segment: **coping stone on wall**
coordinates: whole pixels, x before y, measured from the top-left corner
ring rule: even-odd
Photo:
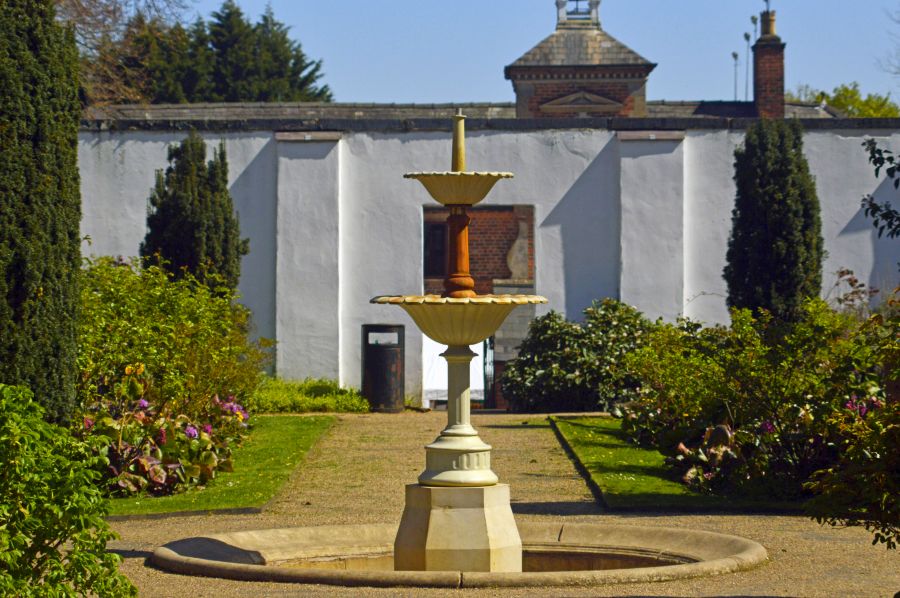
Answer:
[[[273,131],[392,132],[452,131],[450,119],[438,118],[390,119],[336,119],[332,118],[310,119],[287,118],[191,119],[136,119],[82,119],[81,131],[186,131],[190,130],[211,131]],[[594,118],[581,119],[565,118],[513,119],[501,118],[493,119],[473,118],[467,119],[467,130],[527,131],[548,130],[595,130],[628,131],[656,130],[663,131],[706,130],[744,130],[759,120],[754,118]],[[868,118],[864,119],[798,119],[805,130],[900,130],[900,119]]]

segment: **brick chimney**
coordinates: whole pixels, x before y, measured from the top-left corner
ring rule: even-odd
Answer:
[[[754,100],[758,116],[764,118],[784,118],[785,113],[784,90],[785,86],[784,77],[784,55],[785,45],[776,34],[775,19],[776,11],[764,11],[761,15],[761,35],[753,47],[754,59]]]

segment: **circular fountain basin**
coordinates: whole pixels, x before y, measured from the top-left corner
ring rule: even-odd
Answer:
[[[157,548],[150,559],[153,564],[163,569],[184,574],[252,581],[382,587],[448,587],[452,588],[589,585],[658,581],[723,574],[752,568],[767,561],[767,551],[758,543],[744,538],[698,530],[606,524],[578,523],[573,524],[520,522],[518,526],[523,546],[523,573],[500,573],[445,571],[394,571],[392,552],[397,525],[356,525],[291,528],[240,532],[182,539]]]
[[[453,346],[459,346],[476,344],[491,336],[500,326],[512,310],[519,305],[547,303],[547,299],[541,296],[531,295],[484,295],[467,298],[452,298],[436,295],[408,296],[380,296],[372,299],[371,303],[397,305],[403,308],[413,319],[422,332],[437,343]]]
[[[417,172],[404,174],[404,178],[419,180],[434,199],[444,206],[458,205],[472,206],[483,200],[497,182],[502,179],[513,178],[514,174],[507,172],[468,172],[448,171],[446,172]]]

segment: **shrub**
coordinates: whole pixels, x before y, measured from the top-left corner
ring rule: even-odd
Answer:
[[[330,380],[308,378],[302,381],[292,381],[267,377],[248,402],[248,407],[256,412],[265,413],[350,412],[367,412],[370,407],[368,401],[354,389],[341,388],[337,382]]]
[[[0,161],[0,380],[32,388],[51,421],[65,421],[71,416],[75,403],[75,324],[78,302],[78,272],[80,260],[80,197],[77,164],[77,139],[81,108],[78,99],[78,57],[73,36],[55,23],[54,2],[47,0],[10,0],[0,3],[0,141],[4,157]]]
[[[629,356],[628,363],[643,379],[642,398],[630,407],[626,425],[639,440],[650,441],[671,457],[671,463],[689,484],[704,490],[719,492],[757,492],[771,497],[790,498],[804,495],[803,484],[817,470],[835,462],[837,435],[832,419],[852,396],[862,396],[879,388],[881,360],[870,339],[851,315],[834,312],[822,300],[809,300],[802,306],[800,319],[774,344],[767,341],[772,326],[781,326],[764,312],[756,319],[749,310],[733,310],[729,329],[685,330],[669,325],[651,335],[648,345]]]
[[[606,299],[601,302],[595,302],[584,311],[585,321],[583,325],[567,321],[559,314],[553,311],[532,321],[528,334],[519,349],[519,356],[505,368],[502,381],[504,395],[512,397],[517,408],[526,411],[564,411],[593,410],[607,408],[614,403],[636,397],[637,380],[624,365],[624,356],[642,343],[651,325],[636,309],[611,299]]]
[[[797,122],[763,119],[748,129],[743,147],[735,151],[735,180],[737,191],[724,273],[728,289],[728,307],[768,310],[777,320],[789,322],[799,318],[803,300],[808,297],[818,297],[821,290],[821,270],[824,253],[818,202],[815,185],[803,153],[802,128]]]
[[[179,146],[170,146],[168,154],[169,168],[156,172],[156,183],[149,200],[150,208],[147,220],[148,231],[140,249],[141,255],[147,259],[159,255],[162,259],[161,264],[178,278],[187,272],[215,287],[223,284],[231,289],[236,289],[240,275],[241,258],[249,252],[249,241],[240,239],[239,223],[227,185],[227,164],[224,143],[214,152],[213,160],[206,163],[206,144],[196,132],[192,132]]]
[[[230,470],[230,448],[240,440],[246,427],[247,412],[240,406],[258,387],[268,357],[260,344],[248,340],[249,312],[235,302],[233,292],[224,286],[213,290],[187,273],[178,280],[158,266],[140,267],[106,258],[88,264],[83,273],[80,339],[78,391],[82,406],[82,425],[78,434],[105,438],[109,463],[106,471],[110,490],[117,495],[141,492],[168,494],[184,486],[212,480],[217,470]]]
[[[126,262],[102,258],[95,262],[88,262],[82,276],[82,317],[79,327],[79,399],[84,407],[103,401],[124,412],[136,398],[124,392],[123,383],[135,384],[139,379],[127,377],[127,369],[143,365],[143,388],[140,395],[160,412],[186,415],[194,420],[216,415],[215,396],[234,396],[242,404],[258,386],[268,358],[263,345],[249,340],[250,312],[235,302],[235,294],[226,287],[211,290],[188,273],[178,280],[158,266],[139,267]]]
[[[885,311],[872,317],[862,326],[861,332],[866,338],[866,346],[872,349],[874,361],[880,364],[881,386],[871,384],[864,395],[850,394],[843,408],[832,413],[829,423],[836,431],[839,458],[831,466],[815,473],[805,488],[817,495],[808,503],[808,512],[819,522],[834,525],[861,525],[874,533],[873,543],[883,542],[890,548],[896,548],[900,538],[900,398],[885,396],[883,389],[900,379],[900,317],[896,310],[899,302],[893,297],[887,302]]]
[[[43,408],[36,403],[30,390],[0,384],[0,530],[0,594],[7,596],[48,596],[71,595],[134,596],[137,590],[117,571],[119,557],[106,551],[106,543],[115,537],[104,519],[108,509],[97,483],[104,461],[89,444],[75,439],[63,428],[43,422]]]

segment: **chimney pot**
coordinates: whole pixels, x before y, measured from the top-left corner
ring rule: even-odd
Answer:
[[[776,11],[765,11],[761,13],[761,21],[762,25],[761,30],[761,34],[765,36],[773,36],[777,35],[776,30]]]

